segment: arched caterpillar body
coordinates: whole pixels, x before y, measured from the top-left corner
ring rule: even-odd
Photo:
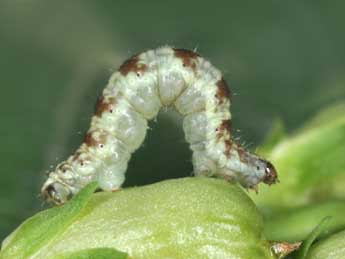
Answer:
[[[230,93],[226,83],[222,76],[221,72],[208,61],[192,51],[167,47],[153,49],[134,56],[123,63],[118,70],[111,77],[97,103],[95,113],[91,121],[91,126],[86,135],[82,144],[76,152],[65,161],[59,164],[49,176],[42,188],[43,197],[56,203],[63,203],[91,181],[97,180],[101,189],[106,190],[117,190],[124,181],[128,162],[133,152],[140,147],[145,138],[148,120],[155,118],[161,107],[166,106],[173,106],[184,117],[183,124],[186,140],[190,145],[193,154],[192,158],[195,175],[220,176],[238,181],[246,188],[256,188],[257,184],[262,181],[268,184],[274,184],[277,179],[277,173],[271,163],[246,150],[232,140],[231,135]]]

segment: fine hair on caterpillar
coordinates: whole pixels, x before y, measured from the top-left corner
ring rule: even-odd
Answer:
[[[207,60],[193,51],[165,46],[152,50],[146,51],[132,57],[123,63],[117,71],[113,73],[97,102],[94,116],[91,120],[91,124],[82,144],[67,160],[60,163],[49,175],[41,190],[44,197],[58,204],[63,203],[91,181],[97,181],[101,189],[107,191],[114,191],[121,187],[124,181],[128,163],[132,153],[140,147],[144,140],[148,126],[148,120],[154,119],[161,108],[171,106],[184,117],[183,126],[185,137],[193,153],[192,159],[195,176],[216,176],[240,182],[246,188],[257,189],[257,185],[261,182],[271,185],[277,181],[277,173],[272,164],[255,154],[248,151],[232,139],[231,130],[230,91],[220,71]]]

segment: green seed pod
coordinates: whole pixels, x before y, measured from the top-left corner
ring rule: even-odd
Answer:
[[[27,220],[5,240],[0,255],[1,259],[12,259],[71,258],[64,255],[73,255],[76,259],[79,252],[84,254],[93,249],[93,258],[101,258],[105,248],[121,251],[128,253],[129,258],[141,259],[168,258],[196,258],[242,258],[271,259],[276,258],[271,249],[270,244],[263,237],[263,225],[262,218],[254,204],[242,189],[236,185],[221,180],[199,177],[166,181],[142,187],[130,188],[113,193],[109,192],[103,192],[90,195],[96,186],[88,186],[69,202],[62,206],[44,211]],[[126,258],[120,253],[120,258]],[[99,257],[95,256],[99,250]]]
[[[314,244],[309,251],[306,257],[306,259],[344,259],[345,257],[345,230],[341,231],[341,232],[334,234],[329,237]]]

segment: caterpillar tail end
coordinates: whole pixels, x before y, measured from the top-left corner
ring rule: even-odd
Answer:
[[[61,205],[63,204],[72,197],[72,193],[70,189],[65,185],[61,183],[53,181],[49,178],[48,178],[41,190],[41,194],[44,200],[48,202],[52,202],[57,205]]]

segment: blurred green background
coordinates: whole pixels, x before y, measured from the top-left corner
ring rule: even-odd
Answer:
[[[247,146],[254,149],[262,140],[275,118],[282,118],[288,130],[292,131],[323,107],[345,98],[345,66],[344,1],[178,1],[169,2],[159,1],[19,1],[1,0],[0,5],[0,72],[1,102],[0,157],[0,241],[24,219],[43,208],[42,201],[38,196],[46,172],[59,161],[69,155],[79,144],[86,130],[97,98],[112,72],[129,56],[147,49],[167,44],[177,47],[195,49],[223,71],[234,94],[232,107],[234,134]],[[163,112],[158,118],[159,123],[153,122],[143,147],[133,155],[127,174],[126,186],[147,184],[164,179],[191,175],[190,152],[184,140],[180,118],[173,113],[168,116]]]

